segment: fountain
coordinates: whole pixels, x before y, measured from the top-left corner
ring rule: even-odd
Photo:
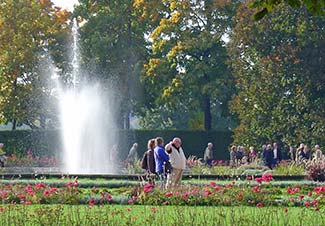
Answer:
[[[115,153],[111,153],[113,147],[116,142],[117,138],[111,131],[115,130],[115,123],[113,119],[112,106],[109,100],[109,92],[100,84],[94,81],[82,81],[82,76],[79,70],[78,32],[77,22],[73,23],[73,57],[72,86],[68,88],[59,87],[59,98],[60,118],[62,138],[64,150],[62,155],[63,167],[63,172],[71,174],[98,174],[115,173],[114,160]]]

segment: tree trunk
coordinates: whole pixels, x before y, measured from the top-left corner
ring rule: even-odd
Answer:
[[[209,96],[205,96],[204,99],[204,122],[205,130],[210,131],[212,126],[211,127],[212,123],[211,109],[211,105],[210,98]]]

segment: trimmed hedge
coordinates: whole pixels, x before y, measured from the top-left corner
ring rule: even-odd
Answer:
[[[179,137],[182,139],[183,147],[186,156],[193,155],[200,157],[203,157],[204,151],[208,142],[212,142],[214,145],[214,155],[215,159],[229,159],[228,148],[232,141],[232,137],[233,133],[230,131],[213,131],[209,132],[201,131],[161,130],[120,130],[116,132],[118,137],[118,149],[121,159],[125,159],[131,146],[135,142],[139,143],[138,148],[139,158],[146,151],[147,141],[158,136],[163,137],[166,143],[173,139],[173,137]],[[62,149],[62,144],[59,130],[17,130],[15,131],[0,131],[0,142],[5,143],[5,151],[9,154],[14,153],[20,156],[25,154],[27,150],[30,150],[37,155],[42,156],[59,156]]]

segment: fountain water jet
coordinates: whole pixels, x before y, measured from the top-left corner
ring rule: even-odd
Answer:
[[[80,174],[81,173],[91,174],[98,173],[116,173],[115,161],[111,158],[110,148],[116,143],[117,137],[109,131],[115,131],[115,123],[110,110],[112,108],[109,103],[108,93],[99,83],[93,82],[84,82],[80,81],[78,44],[78,40],[77,23],[73,24],[73,35],[74,39],[73,50],[73,61],[72,84],[71,88],[64,89],[59,87],[59,98],[60,118],[64,151],[63,152],[63,168],[66,173]]]

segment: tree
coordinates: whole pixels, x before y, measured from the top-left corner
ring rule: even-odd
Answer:
[[[306,11],[295,11],[288,7],[283,6],[263,20],[256,22],[251,19],[252,9],[249,8],[249,3],[243,3],[239,8],[236,18],[237,23],[234,30],[229,49],[232,67],[235,75],[238,94],[233,98],[231,106],[233,112],[239,116],[240,124],[235,133],[235,143],[249,145],[260,145],[266,142],[279,141],[291,146],[300,142],[319,143],[324,142],[324,100],[325,96],[324,89],[324,50],[324,31],[323,26],[325,18],[320,16],[312,16]]]
[[[148,96],[152,105],[149,107],[158,109],[162,106],[167,107],[172,114],[166,116],[171,119],[180,113],[185,121],[178,122],[188,126],[189,120],[199,113],[203,113],[204,117],[197,117],[204,119],[203,124],[204,129],[208,130],[212,130],[212,109],[218,107],[220,103],[226,106],[228,85],[229,73],[226,63],[227,57],[225,43],[222,38],[228,29],[231,22],[231,16],[230,11],[233,7],[229,1],[191,1],[187,0],[181,1],[169,1],[148,0],[144,1],[135,1],[135,6],[139,14],[141,19],[147,23],[148,39],[148,48],[150,52],[150,58],[144,66],[144,73],[142,79],[149,94]],[[153,5],[158,6],[153,9]]]
[[[313,14],[318,15],[324,15],[325,11],[325,0],[319,0],[315,1],[309,0],[276,0],[271,1],[267,0],[256,0],[252,2],[251,2],[250,6],[254,8],[257,8],[259,10],[254,15],[255,20],[260,20],[270,12],[277,10],[281,10],[282,6],[280,5],[286,4],[290,6],[295,9],[301,8],[303,11],[305,7],[306,8]]]
[[[133,111],[138,99],[139,77],[143,60],[146,55],[144,44],[144,31],[134,13],[133,1],[129,0],[113,1],[94,1],[82,0],[74,11],[74,17],[84,24],[80,28],[80,46],[81,52],[82,68],[89,72],[93,79],[96,78],[114,91],[117,121],[120,128],[129,128],[129,114]]]
[[[40,75],[40,62],[46,56],[51,45],[57,45],[58,43],[54,37],[68,29],[66,23],[68,16],[68,12],[53,7],[52,1],[44,0],[39,1],[35,0],[30,1],[18,0],[4,0],[0,5],[0,78],[1,82],[0,87],[0,118],[2,122],[12,122],[14,130],[17,124],[26,123],[34,128],[36,121],[43,121],[47,114],[43,104],[43,100],[49,97],[49,90],[41,77],[46,75],[49,80],[50,74]]]

